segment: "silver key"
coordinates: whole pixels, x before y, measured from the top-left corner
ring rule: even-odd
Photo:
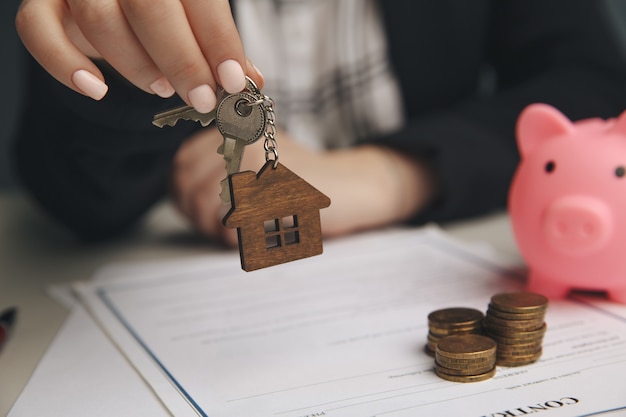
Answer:
[[[219,104],[217,110],[217,126],[225,141],[218,149],[218,153],[223,155],[226,165],[227,176],[221,183],[222,189],[220,196],[224,204],[231,202],[228,181],[228,176],[238,172],[240,168],[241,159],[243,155],[244,147],[255,142],[264,134],[267,120],[264,108],[258,101],[258,95],[242,92],[226,96]]]
[[[215,120],[217,112],[217,108],[208,113],[199,113],[191,106],[186,105],[159,113],[155,115],[152,124],[161,128],[166,125],[173,127],[180,120],[188,120],[200,122],[203,127],[207,126]]]
[[[222,88],[218,87],[216,95],[217,95],[218,106],[209,113],[199,113],[191,106],[185,105],[156,114],[153,119],[153,124],[158,127],[162,128],[166,125],[174,127],[179,120],[189,120],[199,122],[204,128],[210,124],[215,120],[219,105],[223,99],[229,96],[227,92]],[[255,96],[260,96],[260,91],[254,82],[248,77],[246,77],[246,90]]]

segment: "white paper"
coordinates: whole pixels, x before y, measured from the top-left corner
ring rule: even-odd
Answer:
[[[212,258],[177,268],[157,267],[151,270],[115,269],[116,278],[81,284],[77,288],[84,301],[156,393],[175,415],[308,417],[313,416],[434,416],[438,415],[515,416],[550,410],[550,416],[570,416],[612,411],[611,415],[626,414],[626,320],[599,306],[576,300],[552,302],[547,317],[548,326],[542,359],[533,365],[515,368],[499,367],[495,378],[479,383],[463,384],[444,381],[433,374],[433,359],[424,353],[428,312],[455,305],[485,310],[491,296],[498,292],[522,289],[522,277],[431,231],[395,231],[358,236],[326,243],[325,255],[250,273],[241,272],[230,259]]]
[[[124,416],[147,417],[165,417],[171,415],[159,399],[147,386],[138,374],[104,334],[80,304],[75,304],[67,319],[8,415],[10,417],[28,417],[32,416],[61,417],[81,416],[98,417]]]

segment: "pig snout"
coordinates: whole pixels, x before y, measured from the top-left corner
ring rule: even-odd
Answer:
[[[566,196],[558,199],[548,206],[544,220],[543,229],[547,243],[555,250],[563,254],[577,256],[590,254],[603,247],[608,241],[613,230],[613,224],[611,212],[607,204],[600,199],[588,196]]]

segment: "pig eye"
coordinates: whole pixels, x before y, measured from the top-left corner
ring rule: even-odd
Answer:
[[[548,173],[552,173],[555,169],[555,163],[552,161],[548,161],[545,166],[545,171]]]
[[[623,178],[626,173],[626,169],[622,166],[620,166],[615,169],[615,175],[619,178]]]

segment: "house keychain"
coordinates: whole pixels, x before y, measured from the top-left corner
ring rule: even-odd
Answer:
[[[322,254],[322,236],[319,210],[330,206],[330,199],[279,162],[276,138],[275,117],[272,99],[262,93],[251,79],[247,77],[247,88],[241,93],[229,94],[222,89],[218,90],[218,104],[212,112],[205,114],[198,113],[193,107],[185,106],[155,115],[153,122],[158,128],[167,125],[174,126],[179,119],[197,121],[207,127],[214,119],[224,140],[217,153],[222,154],[226,163],[227,176],[222,182],[221,198],[224,204],[231,203],[231,208],[221,222],[227,227],[237,229],[238,241],[242,270],[251,271],[316,255]],[[263,136],[266,162],[257,174],[252,171],[238,172],[245,146],[255,142]]]

